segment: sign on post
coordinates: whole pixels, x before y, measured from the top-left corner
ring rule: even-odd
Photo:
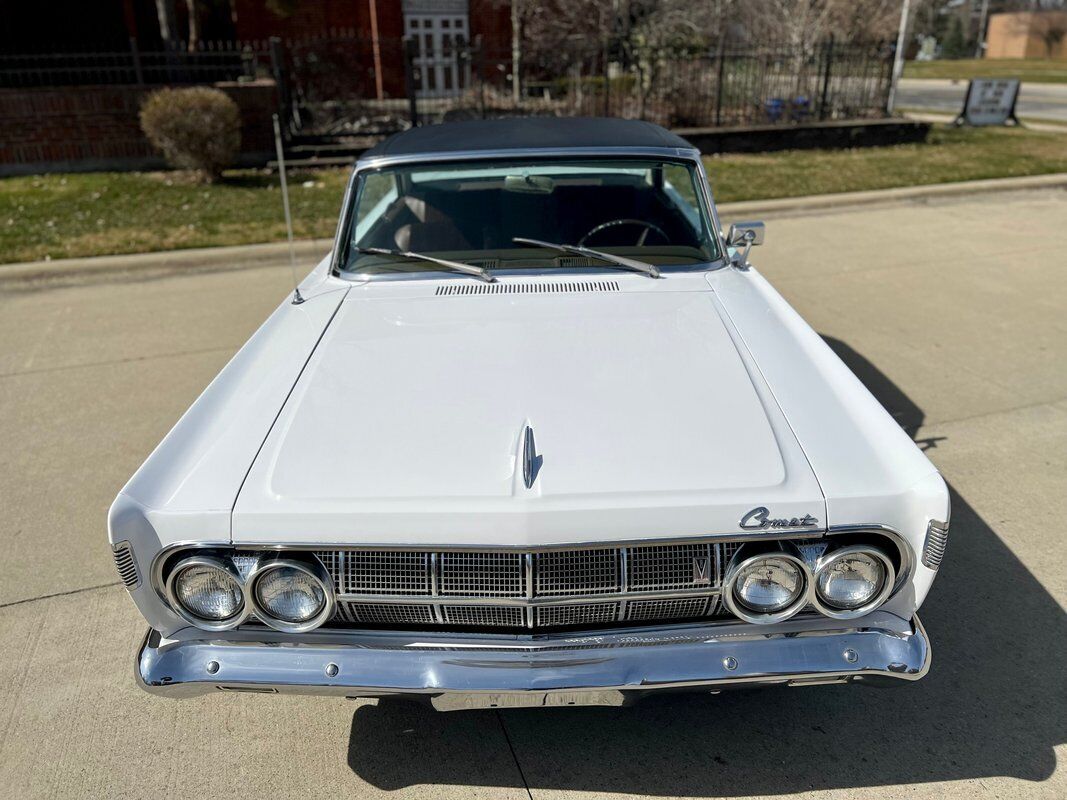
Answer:
[[[976,78],[970,80],[963,109],[954,122],[958,125],[965,124],[976,126],[1003,125],[1010,121],[1014,124],[1020,124],[1015,114],[1015,107],[1020,85],[1020,79],[994,79]]]

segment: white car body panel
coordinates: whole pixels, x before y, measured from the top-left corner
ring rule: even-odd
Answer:
[[[384,298],[377,285],[353,288],[306,368],[250,472],[234,512],[233,541],[263,543],[298,541],[347,542],[357,530],[361,542],[410,545],[411,529],[427,544],[519,546],[699,535],[737,530],[740,517],[755,505],[770,504],[782,515],[824,517],[823,497],[789,427],[769,396],[761,399],[700,274],[654,280],[620,274],[616,292],[435,296],[437,281],[395,284]],[[521,479],[521,438],[529,424],[544,462],[534,486],[527,490]],[[559,283],[517,278],[510,283]]]

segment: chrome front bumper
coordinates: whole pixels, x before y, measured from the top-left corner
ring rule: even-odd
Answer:
[[[670,690],[716,691],[729,687],[917,680],[928,672],[931,656],[928,638],[917,616],[909,621],[878,611],[845,627],[826,627],[828,620],[795,619],[766,630],[754,625],[695,625],[542,638],[416,636],[409,634],[354,634],[343,637],[305,637],[298,643],[283,641],[202,640],[168,641],[150,629],[138,653],[135,668],[137,680],[146,691],[170,697],[187,697],[217,691],[285,693],[363,697],[405,696],[427,698],[439,709],[567,705],[622,705],[648,692]]]

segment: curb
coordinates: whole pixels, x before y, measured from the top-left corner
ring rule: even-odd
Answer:
[[[0,288],[13,284],[26,288],[35,288],[78,285],[121,277],[129,277],[139,280],[173,275],[235,270],[287,265],[289,256],[288,243],[282,242],[236,246],[199,248],[132,254],[51,260],[0,265]],[[333,239],[295,240],[294,250],[298,266],[306,271],[328,253],[333,244]]]
[[[1067,188],[1067,172],[1044,175],[980,180],[868,191],[839,193],[769,200],[757,200],[718,204],[719,215],[733,217],[758,214],[770,216],[848,207],[886,205],[915,200],[921,200],[1005,191],[1016,191],[1055,188]]]
[[[204,248],[112,256],[105,256],[0,265],[0,289],[11,284],[21,288],[37,288],[76,285],[119,277],[146,279],[178,274],[234,270],[285,265],[288,260],[288,244],[281,242],[227,247]],[[737,219],[742,216],[778,216],[808,213],[831,209],[895,204],[908,201],[1007,191],[1058,188],[1067,188],[1067,172],[1047,175],[981,180],[913,187],[717,204],[720,217]],[[309,269],[333,247],[330,238],[294,242],[294,248],[300,269]]]

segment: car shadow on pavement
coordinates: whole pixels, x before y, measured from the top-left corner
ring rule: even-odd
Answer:
[[[934,645],[932,670],[924,680],[890,689],[844,686],[740,690],[714,695],[660,695],[623,709],[578,708],[438,713],[424,706],[397,702],[362,706],[354,714],[348,753],[350,769],[372,784],[387,791],[418,784],[445,784],[607,792],[660,796],[747,796],[1009,776],[1034,781],[1049,779],[1056,767],[1054,747],[1067,741],[1067,614],[970,505],[953,490],[952,528],[946,561],[920,614]],[[827,341],[909,432],[922,425],[923,411],[870,363],[842,342]],[[504,747],[514,751],[521,773],[510,760],[492,756]]]

